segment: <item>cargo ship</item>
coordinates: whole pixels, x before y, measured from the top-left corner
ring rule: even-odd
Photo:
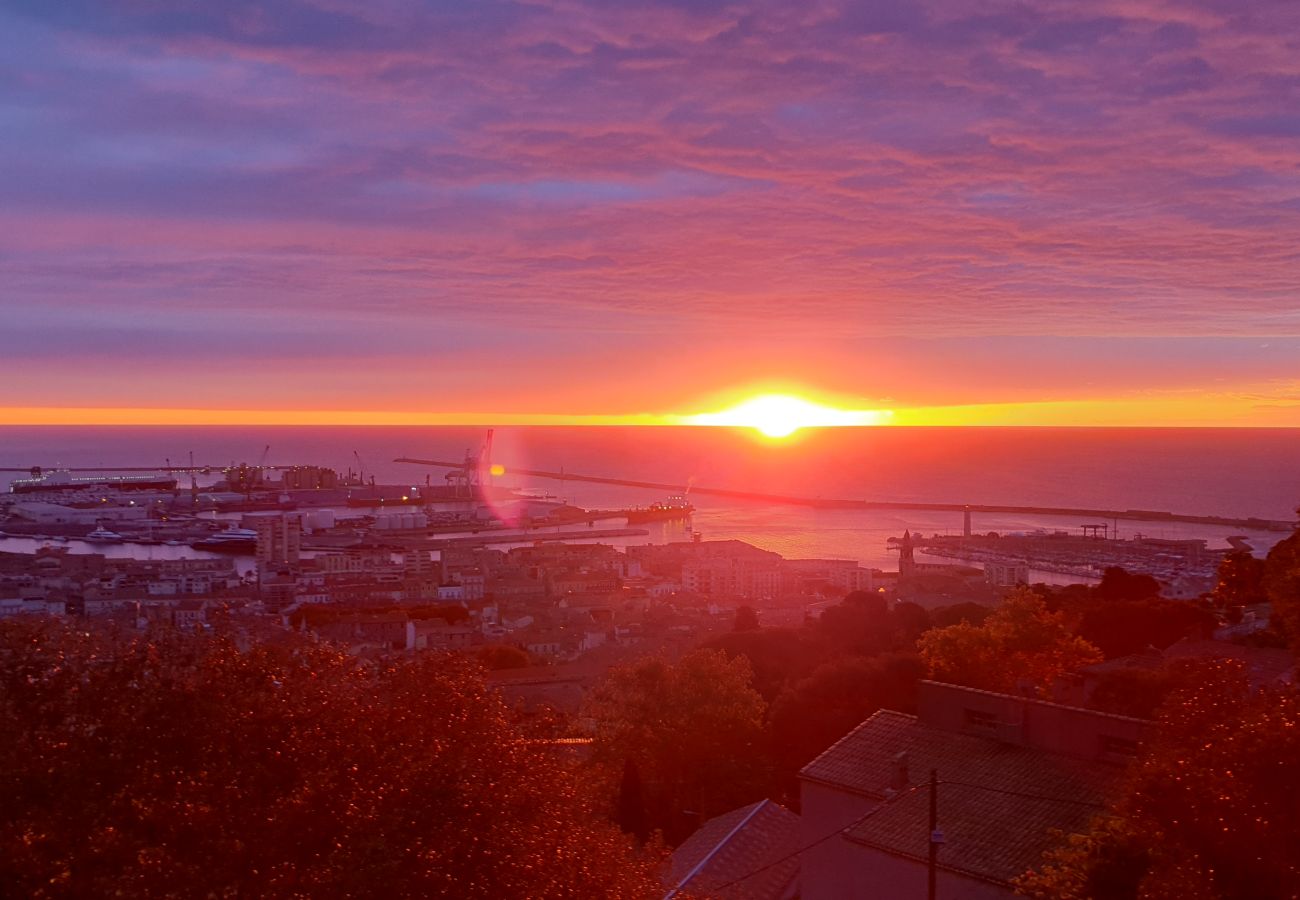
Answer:
[[[177,481],[174,477],[159,474],[123,475],[103,475],[74,477],[68,470],[55,470],[47,473],[35,474],[31,477],[12,480],[9,492],[17,494],[75,490],[98,490],[109,489],[123,491],[170,491],[176,489]]]
[[[629,524],[682,519],[688,518],[696,509],[682,496],[672,496],[663,501],[658,501],[646,507],[640,507],[627,510],[627,520]]]

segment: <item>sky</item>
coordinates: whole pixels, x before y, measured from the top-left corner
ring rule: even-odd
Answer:
[[[758,392],[789,392],[848,410],[892,410],[895,423],[1300,425],[1300,5],[1290,0],[1095,0],[1091,2],[666,2],[335,0],[200,3],[135,0],[0,0],[0,422],[643,422],[719,409]]]

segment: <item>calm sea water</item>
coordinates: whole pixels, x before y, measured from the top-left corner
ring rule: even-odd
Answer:
[[[1300,429],[1156,429],[850,428],[807,430],[783,441],[770,441],[744,430],[700,428],[507,428],[495,430],[493,459],[507,466],[815,497],[1154,510],[1289,519],[1300,502]],[[1,427],[0,466],[110,466],[179,464],[189,459],[219,467],[237,461],[257,462],[268,444],[267,462],[310,463],[356,469],[358,455],[368,474],[385,483],[439,483],[444,472],[392,462],[398,456],[456,460],[481,445],[486,429],[429,427]],[[927,533],[961,530],[960,514],[820,510],[696,495],[693,527],[709,539],[738,538],[789,556],[834,556],[890,567],[885,540],[906,528]],[[503,484],[543,489],[586,507],[643,504],[658,498],[658,491],[514,477],[506,474]],[[1083,523],[1069,519],[988,514],[975,517],[976,530],[1076,529]],[[1217,547],[1234,529],[1120,521],[1120,533],[1207,537]],[[1278,539],[1277,534],[1249,535],[1262,549]],[[651,539],[681,537],[656,526]]]

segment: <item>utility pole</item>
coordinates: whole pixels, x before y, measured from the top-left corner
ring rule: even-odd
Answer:
[[[939,845],[943,839],[938,829],[937,800],[937,769],[932,769],[930,774],[929,795],[929,844],[928,867],[928,900],[936,900],[937,882],[937,856]]]

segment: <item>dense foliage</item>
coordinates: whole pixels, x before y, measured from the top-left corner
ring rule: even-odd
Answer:
[[[1263,582],[1265,571],[1265,561],[1258,558],[1246,550],[1233,550],[1225,555],[1217,571],[1217,582],[1209,598],[1219,609],[1228,609],[1262,602],[1266,599]]]
[[[7,896],[483,897],[643,897],[657,894],[653,865],[633,851],[627,838],[592,812],[560,751],[522,733],[470,663],[432,656],[372,665],[306,642],[242,650],[224,638],[176,634],[102,639],[59,625],[17,620],[0,622],[0,882]]]
[[[593,760],[603,770],[607,781],[622,775],[620,797],[627,790],[628,762],[632,762],[645,806],[644,827],[660,831],[674,844],[692,832],[702,821],[765,796],[770,771],[763,749],[764,700],[750,685],[752,674],[747,661],[712,650],[696,650],[675,664],[659,658],[649,658],[612,670],[590,695],[583,711],[594,727]]]
[[[1184,638],[1192,637],[1206,639],[1211,638],[1218,619],[1210,610],[1191,602],[1148,598],[1141,600],[1113,600],[1094,604],[1081,612],[1075,630],[1078,636],[1094,645],[1109,659],[1145,651],[1151,648],[1162,650]]]
[[[1131,573],[1120,567],[1105,568],[1101,581],[1091,591],[1096,600],[1107,601],[1139,601],[1155,597],[1160,594],[1160,582],[1151,575]]]
[[[1091,693],[1088,705],[1100,711],[1140,718],[1153,719],[1169,698],[1178,691],[1192,688],[1198,680],[1207,677],[1207,667],[1212,667],[1214,663],[1194,659],[1190,660],[1174,660],[1158,667],[1121,669],[1101,675]]]
[[[782,794],[795,790],[794,776],[803,766],[878,710],[882,708],[914,713],[919,682],[925,675],[924,665],[916,655],[890,654],[872,658],[852,656],[841,657],[826,663],[782,693],[772,706],[769,715],[771,750],[778,774],[784,779],[778,788]]]
[[[1128,791],[1112,812],[1095,823],[1092,832],[1049,854],[1042,868],[1020,880],[1021,893],[1042,900],[1158,900],[1263,900],[1300,896],[1300,860],[1294,843],[1300,831],[1300,694],[1293,689],[1250,694],[1240,665],[1224,661],[1206,669],[1162,709],[1158,735],[1134,771]]]
[[[1027,587],[1015,590],[979,625],[963,623],[926,632],[916,643],[932,677],[938,680],[1006,693],[1034,692],[1046,696],[1054,682],[1063,674],[1102,660],[1102,654],[1096,647],[1071,632],[1063,612],[1049,612],[1043,598]]]
[[[1273,618],[1277,628],[1290,642],[1292,649],[1300,657],[1300,528],[1292,535],[1275,545],[1266,558],[1261,585],[1267,598],[1273,605]]]
[[[798,629],[762,629],[730,633],[711,640],[706,646],[747,661],[753,671],[753,686],[767,703],[764,751],[773,775],[766,791],[748,799],[770,796],[797,806],[797,772],[823,750],[881,707],[908,712],[914,708],[919,681],[926,673],[915,653],[916,638],[930,626],[930,616],[918,605],[904,601],[890,607],[882,596],[857,590],[825,610],[819,619]]]

